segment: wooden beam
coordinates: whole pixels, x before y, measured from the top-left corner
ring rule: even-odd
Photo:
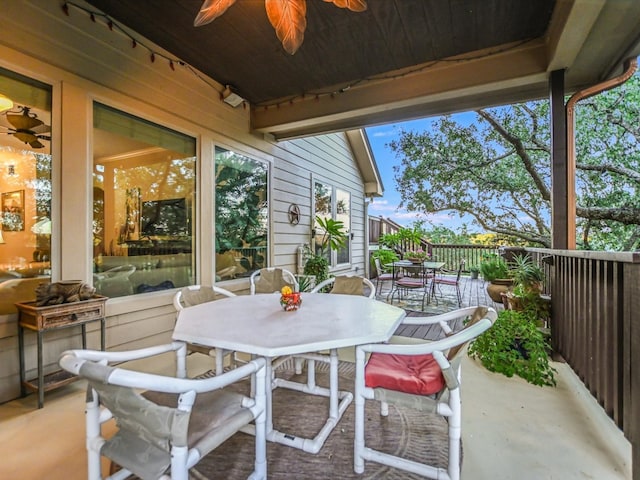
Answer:
[[[340,90],[337,86],[334,95],[301,98],[293,101],[284,99],[280,105],[251,107],[251,129],[268,133],[279,139],[361,127],[364,118],[375,118],[375,124],[426,116],[425,111],[435,104],[440,104],[441,111],[432,113],[439,114],[489,106],[486,99],[496,92],[527,90],[534,84],[540,89],[529,98],[542,98],[545,94],[547,78],[547,46],[542,40],[535,40],[522,45],[501,46],[504,50],[491,54],[489,50],[474,52],[472,59],[454,58],[435,64],[428,64],[387,74],[383,78],[367,81],[347,89]],[[470,104],[466,99],[474,99]]]

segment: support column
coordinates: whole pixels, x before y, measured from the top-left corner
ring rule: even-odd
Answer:
[[[551,145],[552,187],[551,199],[552,207],[552,249],[575,249],[576,228],[575,223],[575,164],[569,164],[567,148],[567,121],[564,100],[564,69],[551,72],[549,84],[551,126]]]

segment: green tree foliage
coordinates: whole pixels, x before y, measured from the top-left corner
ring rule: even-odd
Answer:
[[[474,226],[501,235],[507,235],[521,244],[550,247],[551,186],[549,109],[547,100],[476,111],[477,121],[466,126],[445,115],[435,122],[431,131],[423,132],[402,131],[399,139],[388,144],[402,162],[395,169],[395,177],[403,206],[410,210],[425,213],[452,211],[472,217]],[[631,250],[640,246],[640,132],[639,115],[640,79],[637,75],[622,86],[578,103],[576,122],[577,169],[576,180],[578,231],[581,249]]]

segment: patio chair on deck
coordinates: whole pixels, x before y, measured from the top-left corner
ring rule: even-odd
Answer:
[[[381,294],[382,290],[383,283],[394,279],[393,273],[385,271],[381,264],[380,259],[374,256],[374,263],[376,270],[377,274],[376,279],[376,295]]]
[[[124,352],[109,352],[89,350],[68,350],[61,355],[59,363],[63,369],[88,380],[86,411],[86,444],[88,459],[88,480],[101,479],[101,455],[123,468],[108,478],[115,479],[129,478],[131,474],[143,479],[188,480],[190,470],[204,457],[249,423],[255,422],[255,453],[253,479],[266,479],[266,432],[265,359],[258,359],[222,375],[203,379],[186,379],[186,343],[174,342],[170,344]],[[136,360],[174,351],[176,355],[177,367],[176,377],[151,374],[110,366],[106,363]],[[253,398],[234,392],[226,387],[248,376],[256,377],[258,395]],[[116,420],[118,431],[108,439],[102,436],[101,425],[112,418]],[[138,389],[147,390],[140,394]]]
[[[461,275],[465,265],[465,261],[463,258],[459,264],[458,268],[456,272],[449,272],[444,270],[439,271],[434,278],[434,287],[433,292],[437,305],[437,296],[435,296],[435,287],[442,293],[442,287],[446,287],[455,288],[458,303],[458,307],[462,307],[462,293],[460,287]],[[452,273],[456,274],[455,279],[450,277]]]
[[[299,285],[295,276],[292,272],[286,269],[271,267],[267,267],[253,272],[250,278],[250,295],[265,293],[279,293],[282,287],[289,285],[294,291],[298,291]]]
[[[191,285],[183,288],[174,295],[173,302],[177,312],[189,307],[216,300],[221,296],[228,297],[233,297],[237,295],[223,288],[215,286],[211,286]],[[215,358],[215,367],[216,375],[222,374],[224,370],[224,357],[228,355],[234,355],[233,351],[212,348],[195,344],[189,344],[189,350],[205,354]]]
[[[404,323],[419,323],[440,324],[447,336],[438,341],[407,344],[370,344],[356,347],[355,418],[354,469],[356,473],[364,473],[365,461],[375,462],[435,479],[459,480],[461,442],[460,361],[468,343],[493,325],[497,317],[496,311],[487,307],[462,309],[433,317],[405,318]],[[446,417],[448,428],[448,465],[446,470],[369,448],[365,444],[365,400],[376,400],[381,402],[381,416],[388,416],[388,404],[397,404]],[[468,315],[469,319],[464,329],[452,334],[447,322]],[[370,419],[370,428],[377,424],[376,419]]]
[[[428,288],[429,284],[429,279],[433,277],[429,270],[425,267],[424,263],[417,263],[412,265],[408,265],[403,268],[407,271],[407,275],[403,275],[395,280],[393,289],[390,293],[390,303],[393,304],[393,298],[397,295],[399,301],[411,291],[422,293],[422,310],[424,310],[425,300],[429,292]]]

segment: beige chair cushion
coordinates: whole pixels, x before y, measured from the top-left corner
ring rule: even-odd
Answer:
[[[193,289],[186,287],[181,290],[181,302],[185,307],[189,307],[212,301],[213,301],[217,298],[217,294],[214,291],[212,287],[208,286],[202,286],[198,289]]]
[[[362,278],[358,277],[340,276],[335,278],[334,285],[330,293],[338,294],[355,295],[364,295],[364,290]]]
[[[274,270],[262,269],[258,278],[255,283],[255,293],[271,293],[278,292],[285,286],[294,287],[291,283],[287,282],[284,278],[282,269],[278,268],[272,269]]]

